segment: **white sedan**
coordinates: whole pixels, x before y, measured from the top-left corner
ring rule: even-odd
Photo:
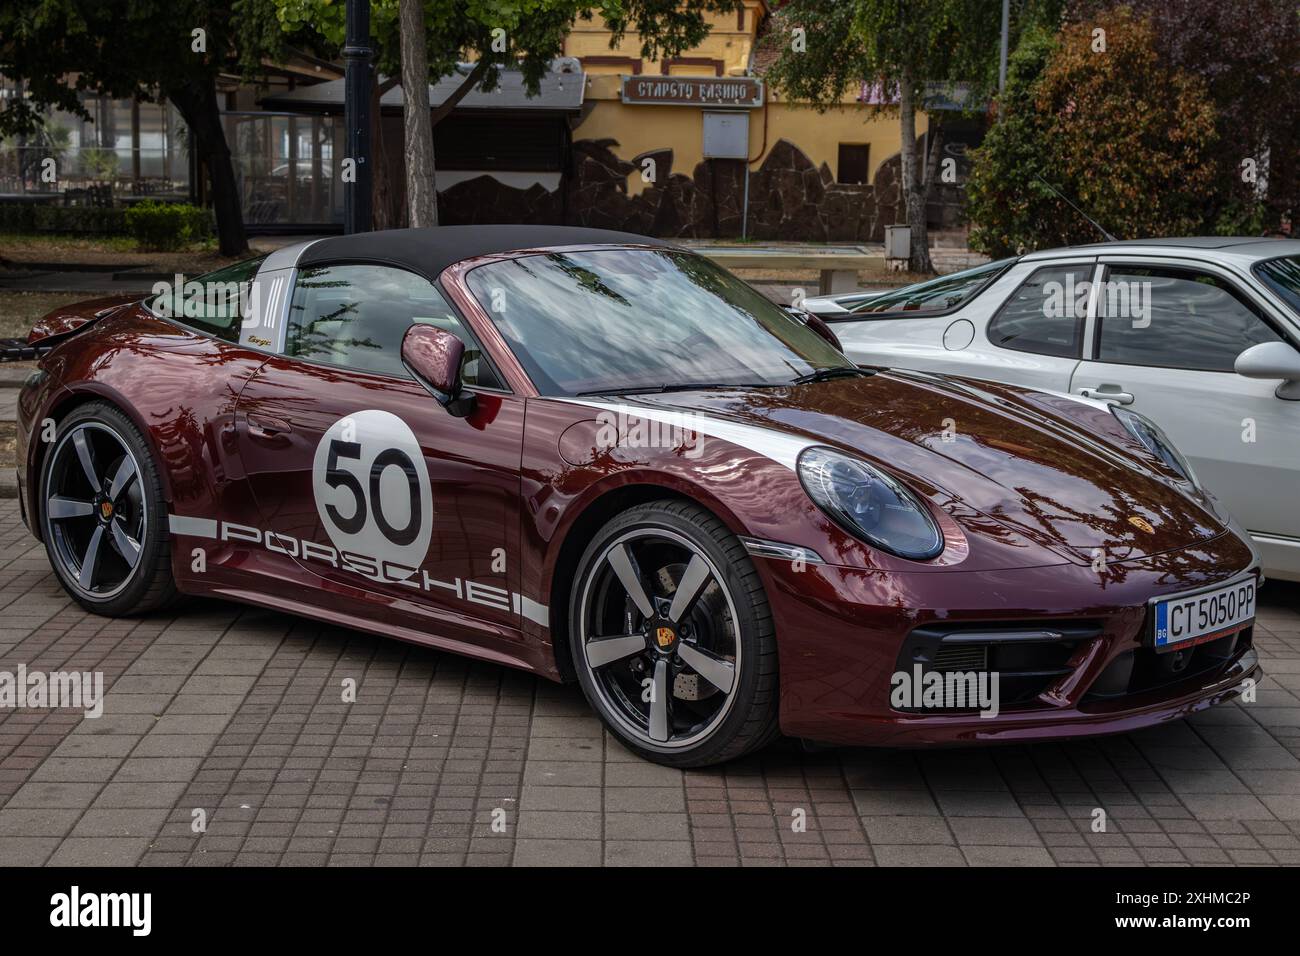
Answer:
[[[804,307],[828,322],[854,361],[983,378],[1103,399],[1151,418],[1183,453],[1200,483],[1218,496],[1251,533],[1269,575],[1300,581],[1300,240],[1210,237],[1105,243],[1045,251],[996,262],[882,294],[853,294],[804,300]],[[1141,430],[1141,417],[1127,416]]]

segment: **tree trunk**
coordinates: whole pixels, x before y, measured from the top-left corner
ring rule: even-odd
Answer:
[[[230,151],[218,110],[215,78],[209,77],[164,91],[167,97],[177,108],[192,133],[196,155],[207,168],[212,184],[211,196],[214,208],[220,254],[232,257],[247,254],[248,248],[239,194]]]
[[[376,231],[399,227],[406,224],[402,215],[403,210],[398,206],[396,191],[390,182],[387,148],[383,130],[381,110],[381,97],[398,83],[397,78],[389,77],[381,83],[377,81],[371,84],[371,161],[373,165],[371,173],[372,205],[372,229]]]
[[[929,255],[926,222],[925,198],[918,173],[916,129],[916,82],[911,70],[904,69],[900,76],[900,109],[902,185],[906,206],[906,219],[911,234],[909,270],[916,273],[933,273],[934,269]]]
[[[423,0],[399,0],[401,79],[404,97],[403,121],[404,125],[407,206],[413,228],[437,225],[437,209],[431,116],[429,94],[429,77],[423,7]]]

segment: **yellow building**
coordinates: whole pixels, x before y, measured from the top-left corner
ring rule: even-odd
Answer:
[[[471,90],[434,130],[440,221],[447,223],[534,222],[581,225],[668,237],[849,241],[881,241],[884,227],[902,219],[899,184],[900,131],[896,113],[879,112],[865,101],[867,87],[848,91],[837,106],[820,112],[806,103],[788,102],[763,79],[785,39],[766,0],[744,0],[741,10],[711,16],[711,31],[696,48],[653,61],[642,58],[635,33],[614,46],[600,18],[575,23],[562,54],[531,94],[517,71],[505,71],[494,91]],[[289,124],[289,135],[251,137],[271,150],[287,141],[289,155],[263,157],[260,177],[250,174],[253,218],[284,228],[286,202],[305,191],[280,187],[276,173],[317,161],[316,137],[295,148],[294,129],[331,130],[337,139],[346,83],[338,79],[262,95],[263,114],[241,120],[255,132],[273,123]],[[381,98],[382,157],[394,216],[405,206],[401,148],[403,92],[396,86]],[[456,73],[429,87],[434,108],[456,92],[463,79]],[[931,206],[931,221],[944,220],[956,204],[945,199]]]
[[[611,36],[599,21],[579,22],[567,38],[564,53],[581,61],[586,83],[583,112],[571,131],[581,178],[582,163],[603,167],[604,179],[623,178],[622,196],[607,193],[569,210],[579,221],[665,235],[737,236],[743,226],[753,237],[820,240],[879,239],[884,226],[900,215],[895,171],[901,136],[896,116],[877,114],[852,90],[838,107],[820,112],[804,104],[786,102],[762,81],[763,69],[775,56],[771,38],[760,44],[770,26],[770,6],[763,0],[746,0],[741,11],[710,15],[711,32],[699,46],[673,58],[643,60],[635,34],[611,48]],[[748,215],[744,215],[746,172],[748,168]]]

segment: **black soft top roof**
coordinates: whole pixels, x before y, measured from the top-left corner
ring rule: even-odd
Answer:
[[[668,246],[663,240],[630,233],[577,227],[537,225],[467,225],[381,231],[330,237],[313,242],[304,249],[298,259],[299,266],[342,260],[385,262],[401,266],[433,278],[450,265],[462,260],[488,254],[546,247],[597,244],[633,244]]]

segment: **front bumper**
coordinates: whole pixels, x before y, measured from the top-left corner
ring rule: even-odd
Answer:
[[[1190,549],[1109,565],[1104,576],[1075,563],[1013,570],[901,574],[822,565],[797,568],[780,559],[755,558],[766,585],[776,624],[781,672],[781,728],[786,734],[830,744],[902,746],[1034,741],[1125,732],[1177,719],[1240,695],[1248,681],[1262,676],[1250,628],[1234,633],[1173,671],[1169,655],[1157,655],[1147,639],[1149,599],[1252,574],[1255,554],[1236,534],[1227,533]],[[960,707],[896,707],[891,700],[894,675],[908,668],[920,634],[962,632],[1030,632],[1064,638],[1041,671],[1025,665],[1010,673],[986,660],[985,667],[1008,675],[1002,685],[1009,690],[990,717]]]

